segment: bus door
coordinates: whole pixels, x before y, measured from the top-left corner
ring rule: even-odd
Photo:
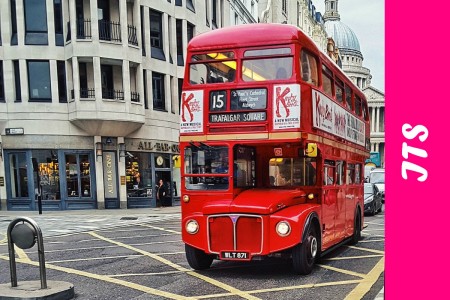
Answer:
[[[255,164],[256,153],[254,147],[248,147],[240,145],[236,145],[234,148],[233,175],[233,184],[235,188],[247,188],[255,186]]]
[[[355,212],[355,207],[357,199],[363,195],[361,195],[360,178],[360,165],[356,164],[348,163],[346,167],[346,186],[347,184],[346,195],[346,237],[350,237],[353,233],[354,222]]]
[[[336,207],[335,230],[335,238],[339,241],[345,239],[346,227],[346,222],[347,206],[351,206],[349,202],[347,205],[346,198],[345,184],[344,179],[345,179],[344,166],[344,161],[336,161],[336,175],[337,197]]]
[[[322,237],[323,243],[323,247],[327,248],[333,244],[335,237],[335,214],[337,207],[338,188],[336,185],[336,165],[335,161],[329,160],[325,160],[323,167],[323,189],[322,212],[322,227],[323,233]]]

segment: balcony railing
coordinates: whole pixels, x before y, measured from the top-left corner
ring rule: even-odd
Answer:
[[[136,32],[136,27],[132,25],[128,25],[128,43],[132,45],[138,46],[138,42]]]
[[[77,29],[76,27],[77,33],[77,39],[90,39],[92,38],[91,29],[91,20],[87,19],[88,20],[82,19],[78,19],[77,22]]]
[[[140,96],[138,92],[131,92],[131,101],[134,102],[140,102]]]
[[[102,89],[102,98],[105,99],[123,100],[124,100],[124,95],[123,91],[118,90]]]
[[[102,40],[108,41],[121,42],[121,36],[120,23],[118,22],[114,22],[106,20],[100,20],[99,23],[99,39]]]
[[[85,99],[95,99],[95,89],[91,88],[80,88],[80,98]],[[71,91],[71,99],[73,99],[75,98],[75,94],[73,88]]]

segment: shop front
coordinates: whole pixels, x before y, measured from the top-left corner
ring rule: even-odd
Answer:
[[[180,181],[179,165],[175,161],[179,159],[179,148],[177,143],[170,143],[162,141],[148,140],[126,140],[125,177],[127,196],[127,208],[154,207],[160,204],[163,206],[168,206],[179,205]],[[166,194],[162,199],[158,199],[158,192],[160,180],[162,180]]]
[[[31,150],[4,150],[5,178],[8,210],[38,210],[39,204],[43,210],[91,209],[97,207],[95,183],[93,156],[93,150],[66,150],[44,149],[35,149]]]
[[[3,197],[1,209],[14,210],[44,210],[105,209],[119,209],[153,207],[157,206],[157,200],[158,183],[162,180],[166,193],[159,203],[164,206],[179,205],[180,186],[179,149],[178,144],[164,141],[131,139],[108,137],[86,138],[71,139],[69,146],[76,146],[71,149],[16,149],[8,147],[3,150],[3,167],[0,173],[0,187]],[[32,145],[26,139],[20,140],[16,138],[14,144]],[[42,138],[42,144],[55,144],[54,141]],[[6,145],[12,144],[11,140],[3,139]]]

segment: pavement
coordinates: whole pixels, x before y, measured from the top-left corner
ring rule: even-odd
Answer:
[[[7,229],[10,223],[17,218],[24,217],[30,218],[38,224],[44,237],[49,236],[54,236],[115,227],[142,222],[166,220],[171,219],[179,219],[181,215],[181,206],[175,206],[171,207],[151,208],[127,209],[107,209],[75,210],[53,211],[43,211],[41,215],[36,211],[0,211],[0,243],[6,238]]]
[[[7,229],[10,223],[17,218],[24,217],[30,218],[38,224],[42,231],[43,237],[62,235],[109,228],[127,225],[135,223],[150,221],[156,221],[174,219],[179,219],[181,215],[181,206],[172,206],[174,207],[150,208],[128,209],[105,209],[52,211],[43,211],[41,215],[36,211],[8,211],[0,210],[0,243],[6,242],[6,235]],[[385,300],[384,288],[382,288],[374,300]]]

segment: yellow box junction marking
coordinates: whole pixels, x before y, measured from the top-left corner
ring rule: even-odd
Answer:
[[[189,275],[196,277],[209,283],[230,292],[234,295],[240,296],[246,299],[256,300],[260,299],[231,286],[214,279],[208,277],[195,272],[174,263],[168,260],[157,255],[134,247],[102,236],[94,232],[90,232],[89,234],[102,240],[137,252],[154,259],[175,269],[184,272]]]

